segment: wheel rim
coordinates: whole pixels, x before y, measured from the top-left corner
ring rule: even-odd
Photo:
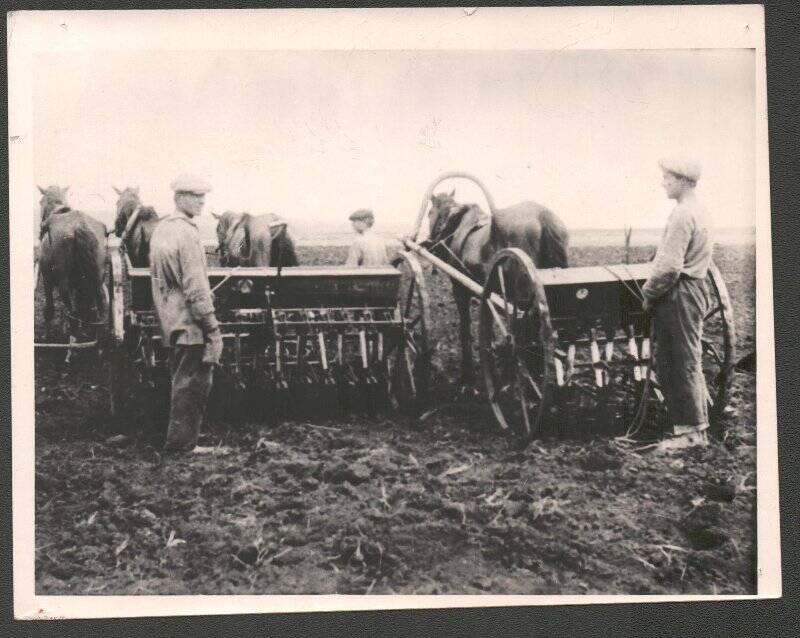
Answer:
[[[549,375],[552,359],[552,335],[544,289],[535,274],[535,268],[529,257],[517,249],[507,249],[500,252],[492,264],[481,301],[480,328],[480,351],[486,394],[495,418],[500,428],[527,442],[539,433],[549,398]]]
[[[399,309],[403,326],[397,350],[389,361],[391,368],[388,377],[392,385],[391,393],[399,408],[412,415],[418,413],[426,401],[430,377],[431,352],[428,335],[431,323],[429,297],[421,264],[413,254],[402,252],[399,257],[393,261],[393,265],[401,272],[401,279],[399,297]]]
[[[706,386],[709,421],[714,428],[719,428],[728,400],[735,356],[735,331],[731,306],[727,289],[716,265],[711,263],[705,282],[708,304],[704,318],[702,334],[702,346],[703,350],[702,363]]]

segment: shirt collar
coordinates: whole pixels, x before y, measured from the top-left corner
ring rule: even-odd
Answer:
[[[193,220],[195,219],[182,211],[176,209],[174,215],[179,218],[183,219],[192,225],[197,227],[197,223]]]

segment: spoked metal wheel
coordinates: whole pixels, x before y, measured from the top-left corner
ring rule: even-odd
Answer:
[[[732,308],[726,285],[716,265],[712,261],[705,282],[707,306],[702,329],[702,364],[705,380],[708,415],[711,433],[718,436],[723,431],[725,410],[728,404],[734,368],[736,337]],[[670,424],[664,401],[663,390],[659,383],[656,368],[652,368],[647,383],[643,385],[645,395],[638,411],[638,420],[635,424],[637,431],[642,424],[655,431],[662,431]]]
[[[550,385],[553,362],[553,337],[544,287],[537,276],[535,267],[530,257],[517,248],[500,250],[492,262],[481,300],[480,321],[480,354],[486,394],[498,425],[524,445],[539,434],[550,401]]]
[[[734,369],[736,341],[735,325],[729,295],[724,281],[716,265],[712,261],[706,280],[706,288],[708,303],[708,308],[704,318],[702,342],[703,352],[703,368],[706,384],[709,420],[712,433],[718,435],[722,433],[725,410],[728,404]]]
[[[388,376],[391,386],[392,401],[398,409],[410,416],[418,416],[427,402],[430,381],[432,352],[429,341],[429,332],[431,324],[429,297],[422,267],[416,256],[411,253],[403,252],[392,263],[401,273],[401,281],[399,297],[399,310],[402,315],[403,323],[402,337],[396,351],[389,361],[390,371]]]
[[[127,432],[134,417],[131,413],[132,407],[132,390],[135,386],[135,376],[125,344],[124,315],[125,291],[125,273],[123,260],[117,251],[112,251],[108,271],[109,290],[108,309],[108,323],[107,356],[109,371],[109,410],[112,420],[111,429],[121,432]]]

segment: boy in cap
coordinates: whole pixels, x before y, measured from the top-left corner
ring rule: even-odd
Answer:
[[[702,324],[707,307],[706,278],[712,257],[713,243],[707,211],[696,197],[695,188],[701,174],[700,165],[688,158],[673,157],[663,159],[658,163],[663,172],[662,184],[668,197],[678,202],[670,215],[654,260],[651,274],[643,288],[644,298],[643,307],[654,314],[656,345],[656,363],[659,382],[662,388],[673,429],[672,436],[660,444],[661,449],[674,449],[706,444],[706,431],[708,427],[707,394],[702,365]]]
[[[368,209],[361,209],[352,213],[349,217],[357,236],[350,249],[345,266],[361,266],[370,267],[387,265],[389,261],[385,242],[371,230],[374,223],[374,213]]]
[[[163,343],[168,347],[172,382],[170,417],[165,446],[167,452],[208,452],[216,449],[197,447],[197,442],[213,380],[213,366],[219,362],[222,351],[222,336],[214,312],[213,299],[206,271],[205,254],[195,219],[201,213],[204,203],[205,194],[211,190],[211,185],[200,177],[183,174],[171,183],[177,211],[159,222],[152,236],[150,248],[152,294],[154,306],[162,332]]]

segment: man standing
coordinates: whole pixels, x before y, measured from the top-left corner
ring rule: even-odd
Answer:
[[[708,443],[705,431],[708,427],[707,394],[702,365],[702,325],[708,302],[705,280],[712,257],[713,241],[706,209],[696,198],[695,187],[702,173],[699,165],[690,159],[675,157],[659,161],[663,174],[662,184],[668,197],[678,202],[670,215],[653,263],[652,273],[643,288],[645,310],[653,312],[655,323],[657,377],[662,387],[673,431],[672,436],[661,443],[661,449],[675,449]]]
[[[368,209],[360,209],[351,214],[349,218],[357,236],[350,249],[345,266],[361,266],[372,267],[388,265],[389,261],[385,242],[371,230],[374,223],[374,213]]]
[[[173,214],[161,220],[152,235],[150,249],[152,292],[155,310],[161,327],[163,342],[168,347],[172,382],[170,417],[165,446],[167,452],[207,452],[215,449],[196,446],[213,380],[213,366],[219,362],[222,351],[222,336],[214,312],[213,299],[206,271],[205,254],[195,219],[203,208],[205,195],[212,187],[202,178],[183,174],[171,184],[176,208]]]

